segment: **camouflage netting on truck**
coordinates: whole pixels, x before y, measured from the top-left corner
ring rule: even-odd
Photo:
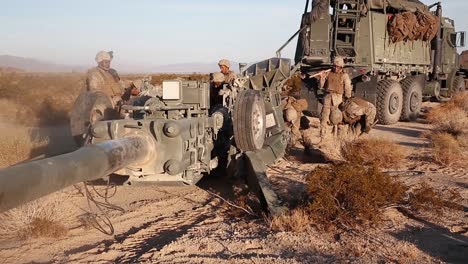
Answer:
[[[388,32],[390,36],[393,43],[404,41],[412,41],[417,40],[430,41],[436,36],[438,28],[438,17],[431,14],[430,12],[417,10],[416,12],[405,12],[394,15],[389,19],[388,26]]]
[[[363,2],[367,2],[366,4],[368,8],[369,9],[384,9],[389,8],[389,7],[397,10],[404,11],[414,12],[418,10],[423,10],[427,11],[428,9],[426,5],[420,1],[416,0],[369,0],[365,1]]]
[[[389,8],[403,12],[411,12],[422,11],[427,12],[428,10],[427,6],[423,3],[417,0],[359,0],[359,6],[357,9],[360,10],[362,15],[365,16],[368,10],[385,10]],[[308,23],[313,22],[317,20],[324,14],[328,14],[330,7],[334,8],[336,4],[336,0],[312,0],[312,9],[310,17],[306,17],[309,19]],[[356,9],[352,4],[351,7],[347,8]],[[343,4],[349,4],[348,2]]]

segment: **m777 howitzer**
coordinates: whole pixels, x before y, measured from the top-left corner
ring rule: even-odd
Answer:
[[[74,152],[41,160],[32,161],[0,170],[0,212],[1,212],[74,184],[102,178],[112,173],[129,177],[127,183],[148,182],[190,184],[196,184],[202,177],[211,173],[216,169],[234,168],[242,165],[244,169],[235,171],[247,171],[246,179],[250,190],[256,194],[264,207],[274,214],[280,213],[284,210],[278,197],[273,190],[266,176],[266,166],[284,155],[287,139],[283,117],[280,94],[282,85],[291,76],[291,64],[289,60],[274,58],[250,66],[235,81],[233,85],[226,85],[222,90],[223,104],[210,106],[210,84],[205,82],[176,80],[163,82],[162,89],[153,96],[142,97],[132,105],[123,105],[120,110],[126,112],[126,118],[115,118],[115,111],[109,98],[102,94],[86,92],[80,95],[76,101],[71,116],[71,133],[85,145]]]

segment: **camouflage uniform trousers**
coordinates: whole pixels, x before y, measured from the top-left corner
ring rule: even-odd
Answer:
[[[343,96],[342,94],[332,93],[327,93],[324,98],[324,102],[321,114],[321,126],[325,126],[329,125],[330,121],[330,116],[332,108],[337,108],[343,101]]]
[[[296,142],[301,137],[300,128],[300,120],[303,115],[303,111],[305,111],[308,107],[308,102],[304,99],[296,99],[293,97],[288,97],[283,100],[282,104],[284,108],[284,118],[289,129],[292,134],[292,142]]]

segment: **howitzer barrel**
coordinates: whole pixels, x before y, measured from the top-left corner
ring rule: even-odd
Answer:
[[[33,161],[20,164],[0,170],[0,212],[4,211],[80,182],[93,180],[101,178],[111,173],[130,165],[143,163],[149,159],[154,153],[154,144],[151,138],[138,135],[108,141],[93,145],[87,145],[73,152],[66,154],[41,160]]]

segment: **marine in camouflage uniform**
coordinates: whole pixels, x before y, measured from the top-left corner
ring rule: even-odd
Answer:
[[[223,103],[223,97],[224,96],[220,95],[220,92],[223,87],[223,85],[225,78],[223,74],[219,72],[216,72],[212,74],[212,78],[210,88],[210,104],[212,108],[218,105],[222,105]]]
[[[321,125],[326,126],[330,124],[330,115],[332,108],[337,108],[343,101],[343,97],[350,98],[352,94],[352,89],[351,80],[348,74],[343,71],[344,61],[342,57],[338,56],[334,58],[334,62],[332,71],[325,71],[319,74],[320,80],[320,84],[323,88],[326,94],[324,100],[321,116]]]
[[[218,63],[219,69],[220,67],[220,71],[224,76],[225,79],[223,83],[232,84],[235,78],[236,78],[236,74],[232,71],[230,69],[230,64],[229,60],[225,59],[221,59]]]
[[[376,107],[371,103],[361,98],[357,97],[353,97],[343,103],[340,107],[343,113],[343,119],[346,124],[354,125],[359,122],[361,123],[361,131],[367,133],[370,131],[375,122],[376,112]]]
[[[291,140],[293,144],[303,136],[301,136],[300,127],[301,117],[303,117],[303,111],[307,110],[308,104],[305,99],[297,99],[293,97],[289,96],[282,100],[283,112],[285,122],[286,120],[286,125],[290,131],[292,135],[292,140]]]
[[[114,105],[115,106],[121,101],[125,91],[124,86],[116,70],[110,68],[112,57],[112,52],[101,51],[96,54],[95,60],[99,65],[87,71],[86,86],[86,91],[97,91],[102,92],[111,98]]]

